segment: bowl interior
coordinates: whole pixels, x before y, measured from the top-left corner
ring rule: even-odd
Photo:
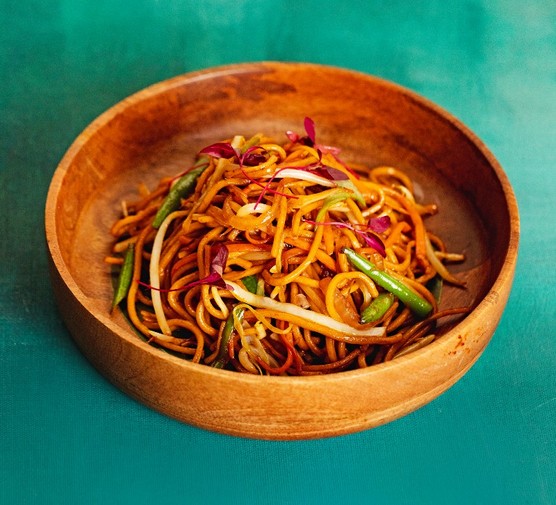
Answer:
[[[181,76],[150,87],[121,102],[102,115],[82,133],[68,151],[55,174],[47,202],[46,223],[47,238],[58,274],[92,317],[125,338],[138,339],[122,315],[110,316],[112,292],[111,271],[102,260],[111,246],[110,227],[119,214],[122,200],[133,198],[141,181],[152,188],[162,176],[178,173],[189,165],[195,154],[206,145],[239,134],[247,137],[262,131],[282,141],[287,130],[303,131],[303,118],[308,115],[316,122],[318,143],[341,147],[343,160],[361,162],[370,166],[391,165],[405,170],[415,182],[417,196],[422,202],[439,204],[440,212],[428,220],[428,226],[445,241],[450,251],[466,253],[466,261],[452,266],[451,271],[467,281],[466,289],[444,286],[442,306],[477,306],[493,288],[508,261],[515,263],[517,227],[517,211],[510,186],[497,162],[477,138],[458,121],[432,103],[394,84],[369,76],[337,68],[303,64],[261,63],[224,67]],[[444,325],[444,334],[452,328]]]
[[[304,117],[309,116],[316,122],[318,142],[341,147],[344,160],[359,160],[371,166],[382,164],[396,166],[408,172],[416,183],[417,197],[439,204],[440,213],[428,220],[428,226],[445,240],[450,250],[465,252],[466,262],[452,265],[451,270],[467,280],[466,290],[445,285],[442,306],[476,305],[490,289],[500,270],[509,244],[510,218],[503,188],[491,161],[463,131],[461,127],[434,106],[391,84],[373,78],[336,69],[300,66],[278,66],[254,65],[200,74],[195,78],[177,79],[151,88],[108,112],[101,129],[93,129],[85,138],[64,177],[56,223],[61,253],[76,283],[99,312],[107,312],[112,293],[109,270],[101,260],[110,247],[109,228],[120,212],[122,199],[134,198],[140,181],[153,188],[161,176],[177,173],[188,166],[196,153],[204,146],[236,134],[251,135],[261,131],[285,140],[284,132],[292,129],[301,131]]]

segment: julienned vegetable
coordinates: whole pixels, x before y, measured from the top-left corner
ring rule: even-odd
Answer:
[[[431,304],[410,289],[404,284],[384,271],[377,269],[375,265],[354,251],[348,248],[343,248],[342,251],[353,266],[368,276],[381,287],[393,294],[412,310],[418,316],[423,318],[430,314],[433,308]]]
[[[169,186],[167,176],[151,191],[143,185],[141,199],[124,204],[125,214],[110,228],[116,242],[109,263],[122,263],[121,254],[132,242],[136,251],[123,261],[122,278],[116,300],[126,297],[129,321],[149,341],[196,363],[246,373],[284,375],[314,375],[367,367],[390,359],[434,340],[439,318],[467,312],[465,307],[440,310],[428,287],[436,276],[455,286],[462,284],[447,271],[446,262],[463,260],[425,227],[427,216],[438,211],[437,205],[417,203],[410,178],[396,167],[370,167],[341,160],[339,148],[317,142],[313,120],[305,119],[305,136],[287,132],[283,144],[261,133],[249,138],[239,134],[201,149],[195,166]]]

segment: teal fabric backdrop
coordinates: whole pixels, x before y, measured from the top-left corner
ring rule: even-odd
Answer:
[[[327,503],[385,504],[556,504],[556,316],[555,231],[554,206],[556,199],[556,5],[553,0],[354,1],[199,0],[0,0],[0,504],[110,504],[237,503],[273,505]],[[518,198],[522,221],[520,255],[513,292],[494,339],[471,371],[449,391],[418,411],[385,426],[352,435],[315,441],[275,442],[238,439],[182,425],[135,402],[108,383],[78,352],[58,315],[48,278],[43,228],[43,211],[48,185],[57,164],[70,143],[93,118],[130,93],[174,75],[215,65],[256,60],[295,60],[337,65],[385,77],[424,95],[457,116],[483,139],[506,170]]]

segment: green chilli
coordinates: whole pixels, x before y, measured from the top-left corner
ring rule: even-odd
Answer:
[[[345,254],[349,261],[354,267],[368,276],[381,287],[394,295],[419,317],[424,318],[432,311],[432,305],[427,301],[410,289],[402,282],[382,270],[377,269],[375,265],[349,248],[343,248],[342,252]]]
[[[229,343],[234,331],[234,319],[237,318],[241,322],[243,317],[244,309],[240,308],[234,308],[229,314],[223,330],[218,353],[216,359],[211,365],[213,368],[223,368],[228,360],[227,355]]]
[[[381,293],[362,311],[360,319],[361,324],[365,324],[373,322],[379,321],[393,305],[395,298],[393,294],[389,292],[385,293]]]
[[[154,218],[152,225],[155,229],[158,229],[167,216],[179,208],[182,200],[191,194],[194,190],[198,178],[208,165],[208,159],[203,156],[197,163],[193,169],[184,175],[173,185]]]
[[[112,310],[114,310],[126,297],[132,281],[135,251],[135,246],[132,242],[127,248],[122,267],[120,271],[112,303]]]

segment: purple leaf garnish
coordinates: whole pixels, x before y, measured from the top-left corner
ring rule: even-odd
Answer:
[[[391,221],[389,216],[383,216],[376,218],[371,218],[368,223],[368,228],[376,233],[382,233],[390,227]]]
[[[258,146],[252,146],[245,151],[245,153],[239,155],[239,159],[240,165],[252,166],[256,166],[266,161],[266,155],[267,151],[263,149]]]
[[[305,117],[304,122],[304,127],[308,137],[313,145],[316,143],[315,123],[314,122],[310,117]]]
[[[314,173],[322,177],[332,181],[338,181],[347,180],[348,176],[342,171],[332,167],[325,165],[320,165],[313,169]]]
[[[253,146],[248,149],[243,154],[240,149],[235,148],[229,143],[219,142],[206,147],[201,150],[199,154],[206,154],[216,158],[234,158],[240,166],[256,166],[265,161],[266,159],[266,151],[258,146]]]
[[[300,138],[300,136],[296,133],[292,131],[289,130],[285,133],[287,137],[292,143],[296,143],[299,142]]]
[[[229,252],[226,246],[222,244],[218,244],[215,248],[217,252],[211,262],[210,270],[211,274],[217,274],[221,278],[223,273],[226,266],[228,256]]]
[[[306,134],[305,136],[301,136],[293,131],[286,131],[286,135],[289,140],[293,143],[299,143],[311,147],[315,146],[316,133],[315,132],[315,124],[313,120],[309,117],[305,117],[304,122],[304,126]]]
[[[147,283],[139,281],[139,284],[150,289],[162,292],[183,291],[188,290],[199,285],[211,285],[225,289],[229,288],[222,276],[226,265],[229,251],[225,245],[219,244],[215,247],[216,253],[211,262],[209,275],[180,287],[171,289],[156,288]]]
[[[211,285],[219,287],[225,289],[227,285],[226,284],[221,275],[217,274],[216,272],[212,272],[207,276],[203,278],[196,281],[193,281],[179,288],[176,288],[176,290],[187,290],[198,285]]]
[[[226,143],[220,142],[208,146],[204,148],[200,151],[200,154],[206,154],[212,156],[216,158],[225,158],[238,157],[238,151],[232,147],[231,143]]]
[[[286,131],[287,138],[293,143],[299,143],[310,147],[314,147],[318,151],[319,163],[322,159],[322,155],[326,153],[331,155],[339,163],[351,174],[356,178],[359,179],[359,175],[353,171],[350,167],[339,158],[340,149],[334,146],[316,144],[316,133],[315,122],[309,117],[305,117],[304,124],[306,135],[302,136],[292,131]],[[344,180],[342,179],[333,179],[330,180]]]
[[[377,236],[371,233],[366,232],[362,232],[355,230],[358,235],[362,237],[368,247],[375,249],[382,257],[386,257],[386,253],[385,246],[381,239]]]

